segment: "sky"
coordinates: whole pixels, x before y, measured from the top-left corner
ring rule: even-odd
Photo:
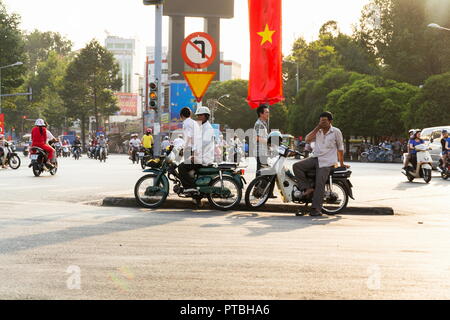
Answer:
[[[141,55],[145,54],[145,47],[154,45],[154,6],[144,6],[141,0],[79,0],[75,1],[65,0],[3,0],[9,13],[15,12],[21,16],[21,29],[29,31],[35,30],[59,32],[64,36],[73,41],[75,50],[83,48],[93,37],[103,44],[107,34],[127,38],[135,38],[139,40]],[[303,36],[308,42],[317,39],[320,27],[329,20],[337,21],[342,32],[349,34],[352,32],[352,25],[358,22],[362,8],[370,0],[283,0],[283,52],[285,56],[290,54],[292,45],[296,38]],[[233,60],[242,64],[242,79],[248,79],[250,52],[249,39],[248,4],[246,0],[235,0],[235,18],[221,20],[221,49],[224,53],[226,60]],[[186,18],[186,36],[197,31],[203,31],[203,19],[197,18]],[[168,47],[168,17],[163,18],[163,45]],[[144,67],[144,57],[142,63],[142,71]]]

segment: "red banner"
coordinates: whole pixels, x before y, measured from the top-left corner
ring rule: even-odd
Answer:
[[[117,115],[137,116],[138,99],[138,95],[133,93],[115,93],[116,96],[118,100],[118,105],[120,109],[120,110]]]
[[[256,108],[262,103],[274,104],[284,100],[282,84],[282,0],[248,0],[250,17],[250,33],[251,51],[249,84],[247,101],[251,108]]]
[[[4,115],[2,112],[0,115],[0,134],[5,134],[4,116]]]

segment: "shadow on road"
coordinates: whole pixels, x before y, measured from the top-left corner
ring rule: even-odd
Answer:
[[[61,230],[4,239],[0,239],[0,254],[7,254],[30,249],[98,236],[108,235],[119,232],[130,231],[158,226],[193,218],[215,218],[223,216],[228,223],[222,224],[206,224],[199,226],[208,228],[232,226],[245,226],[250,232],[247,236],[261,236],[269,233],[282,232],[287,232],[316,225],[323,225],[340,220],[340,217],[303,217],[275,215],[262,215],[255,213],[242,213],[222,212],[206,210],[182,210],[169,212],[141,209],[139,214],[93,225],[70,227]],[[62,213],[49,216],[42,216],[13,222],[9,225],[18,225],[27,224],[28,226],[45,222],[54,222],[52,218],[60,219]],[[98,216],[98,209],[93,208],[82,211],[81,216],[91,214]],[[111,215],[111,209],[104,211],[101,215],[106,216]],[[127,214],[137,214],[135,210],[130,209]],[[263,227],[255,226],[255,223],[265,226]],[[66,217],[74,218],[66,213]]]

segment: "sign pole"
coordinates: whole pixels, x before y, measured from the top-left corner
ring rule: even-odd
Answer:
[[[154,144],[154,155],[161,155],[161,135],[160,128],[162,107],[161,109],[162,96],[161,98],[162,92],[162,31],[163,9],[163,5],[155,5],[155,80],[158,88],[157,93],[157,112],[155,122],[159,128],[158,133],[154,135],[155,139]]]

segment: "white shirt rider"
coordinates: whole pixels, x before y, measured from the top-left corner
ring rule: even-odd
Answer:
[[[136,138],[134,138],[130,140],[129,145],[132,147],[136,147],[136,148],[140,147],[141,143],[140,139]]]
[[[194,141],[194,164],[200,164],[204,166],[208,166],[214,163],[214,159],[215,133],[213,128],[209,121],[207,121],[200,126],[195,126]]]

